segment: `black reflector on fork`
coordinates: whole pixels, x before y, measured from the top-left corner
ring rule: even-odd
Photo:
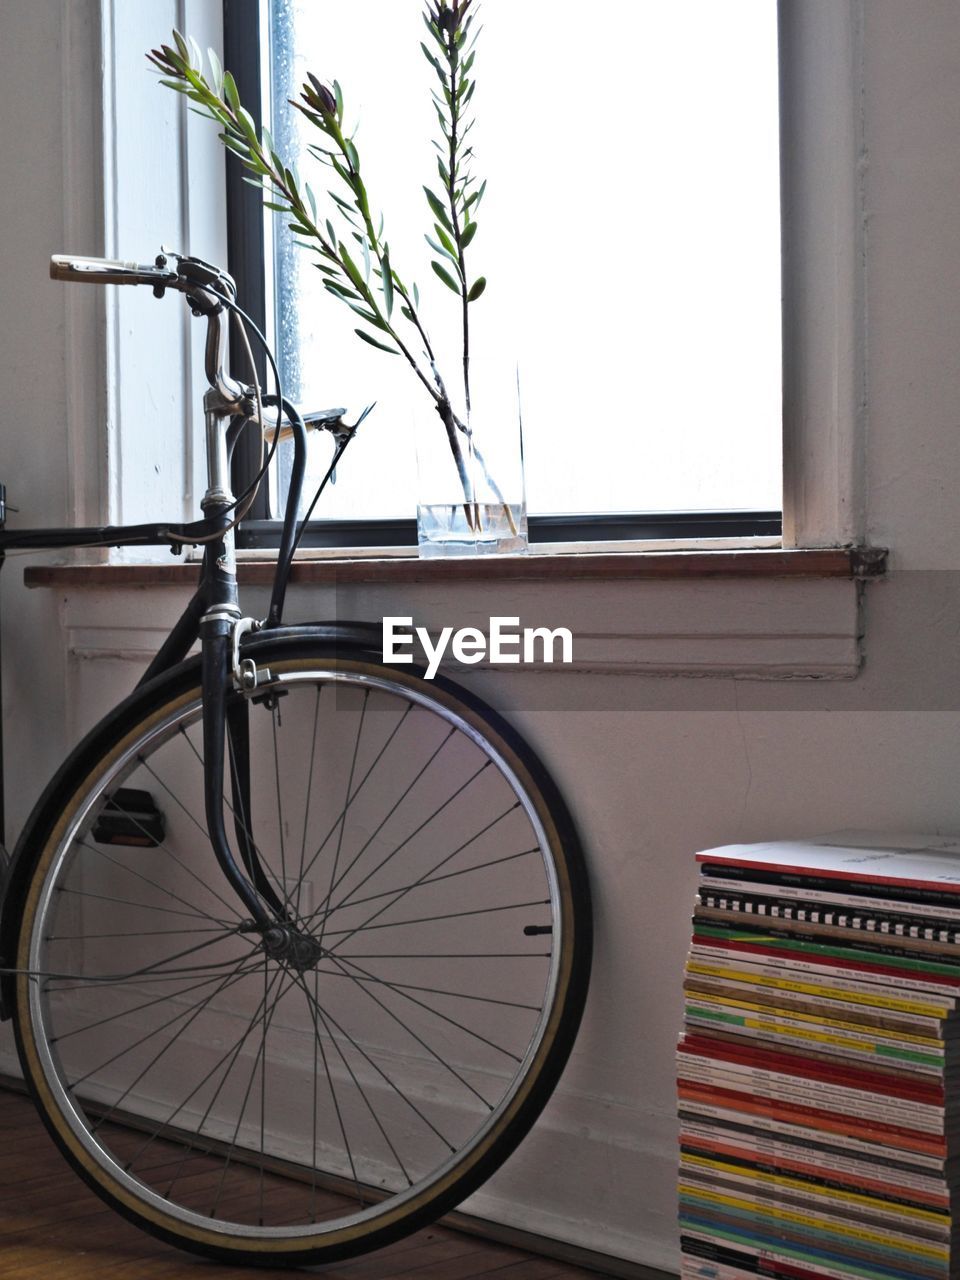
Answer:
[[[148,791],[132,788],[120,788],[109,796],[93,827],[92,836],[95,841],[105,844],[146,847],[156,847],[162,844],[165,834],[164,816]]]

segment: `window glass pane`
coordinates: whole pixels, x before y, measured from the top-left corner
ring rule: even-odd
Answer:
[[[474,173],[489,180],[469,258],[469,274],[487,276],[487,293],[470,310],[475,369],[519,366],[529,507],[533,513],[780,508],[780,280],[776,0],[612,0],[601,8],[566,9],[513,0],[483,0],[476,63]],[[437,185],[432,72],[421,55],[421,0],[366,0],[362,6],[302,0],[272,0],[272,127],[283,151],[301,156],[301,172],[324,202],[336,176],[307,157],[306,144],[324,140],[289,106],[307,70],[341,83],[375,214],[383,212],[394,264],[403,278],[420,284],[423,316],[448,368],[458,361],[458,302],[432,274],[424,232],[432,232],[422,185]],[[433,412],[430,399],[403,360],[363,346],[347,308],[326,294],[312,260],[281,226],[274,229],[278,337],[288,394],[309,408],[379,402],[350,451],[323,514],[338,517],[412,516],[415,511],[414,420]]]

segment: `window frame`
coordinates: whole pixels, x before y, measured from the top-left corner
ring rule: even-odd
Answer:
[[[722,510],[554,514],[548,515],[527,514],[530,544],[672,541],[693,542],[705,539],[781,539],[785,526],[783,510]],[[260,193],[244,179],[238,158],[228,155],[226,186],[228,268],[236,280],[247,311],[262,331],[267,332],[266,241]],[[223,0],[223,64],[231,68],[242,100],[248,105],[258,131],[262,125],[262,35],[267,25],[263,20],[263,6],[270,0]],[[382,547],[416,549],[417,535],[416,518],[328,520],[312,519],[302,538],[302,547],[336,549]],[[276,548],[280,540],[280,520],[270,517],[267,486],[262,486],[255,503],[238,530],[237,548],[248,550]],[[254,440],[248,440],[245,449],[238,449],[233,461],[235,492],[243,491],[259,465],[260,455]],[[782,100],[784,75],[784,42],[781,34],[779,50]],[[778,15],[783,32],[783,9],[797,0],[779,0]],[[257,357],[259,378],[266,376],[262,352]]]

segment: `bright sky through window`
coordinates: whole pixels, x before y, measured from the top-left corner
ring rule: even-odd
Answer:
[[[471,310],[474,373],[519,366],[529,508],[534,513],[780,508],[780,274],[776,11],[775,0],[613,0],[598,8],[545,6],[530,0],[481,0],[482,30],[475,65],[474,171],[489,181],[469,257],[469,276],[487,276],[487,293]],[[405,281],[417,280],[431,337],[456,365],[458,302],[433,275],[424,233],[433,231],[422,185],[436,185],[436,116],[429,97],[437,79],[421,53],[421,0],[366,0],[362,6],[274,0],[274,103],[294,95],[306,71],[341,82],[371,202],[383,213],[393,261]],[[322,514],[341,517],[412,516],[415,510],[414,420],[434,414],[428,397],[403,360],[367,348],[354,336],[351,312],[324,293],[310,254],[294,248],[283,228],[276,233],[279,334],[289,392],[306,407],[378,403],[347,459]],[[289,108],[273,110],[275,134],[289,146],[322,139]],[[304,157],[300,172],[321,195],[336,177]]]

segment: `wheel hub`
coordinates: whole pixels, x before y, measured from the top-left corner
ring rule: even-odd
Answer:
[[[263,947],[267,954],[273,959],[285,962],[300,972],[313,968],[328,952],[311,934],[303,932],[288,924],[272,926],[263,933]]]

